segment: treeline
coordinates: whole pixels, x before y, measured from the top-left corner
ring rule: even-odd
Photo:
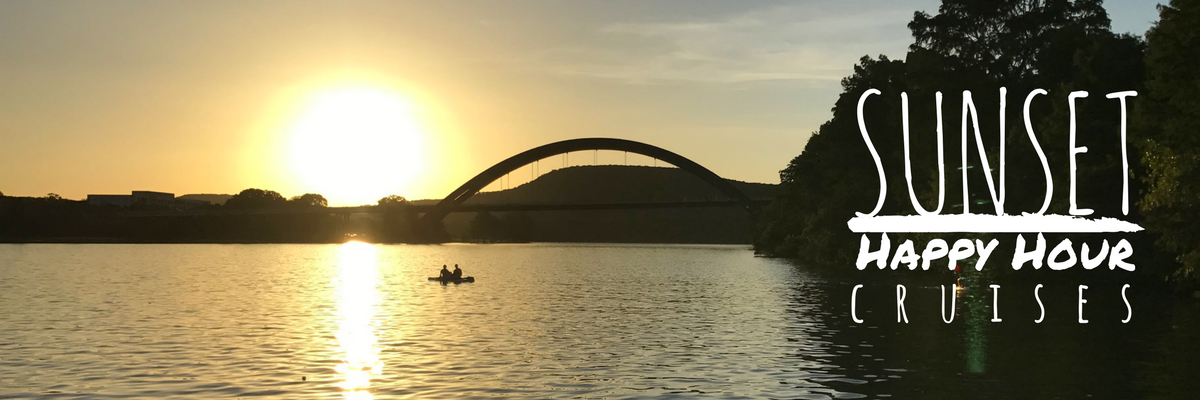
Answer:
[[[406,198],[392,195],[378,200],[374,213],[345,216],[327,208],[327,199],[316,193],[287,198],[271,190],[246,189],[219,205],[210,205],[183,211],[147,204],[135,204],[130,207],[91,204],[56,197],[0,197],[0,242],[155,242],[178,243],[318,243],[339,242],[351,238],[380,243],[429,243],[455,240],[485,242],[618,242],[641,243],[751,243],[752,236],[750,213],[737,207],[663,209],[452,213],[440,224],[425,224]],[[682,169],[608,165],[564,168],[550,172],[529,183],[505,191],[477,193],[466,204],[584,204],[723,200],[726,195]],[[775,185],[729,181],[750,198],[765,199],[774,196]],[[422,205],[433,205],[437,200],[422,200]]]
[[[1006,214],[1035,213],[1042,208],[1047,188],[1042,163],[1029,135],[1040,142],[1055,189],[1047,213],[1068,214],[1071,154],[1068,132],[1073,114],[1077,125],[1076,147],[1087,147],[1087,152],[1076,156],[1077,205],[1096,210],[1090,217],[1115,217],[1141,224],[1148,232],[1131,237],[1142,261],[1138,270],[1183,282],[1196,283],[1200,268],[1200,106],[1191,90],[1200,88],[1200,1],[1174,1],[1160,8],[1160,20],[1144,37],[1112,33],[1109,19],[1100,0],[1050,1],[1045,2],[944,0],[936,16],[917,11],[909,24],[914,39],[905,60],[863,57],[842,84],[843,92],[832,108],[833,116],[815,132],[802,152],[781,171],[781,188],[777,200],[765,210],[755,229],[755,247],[760,252],[823,264],[853,265],[860,239],[845,224],[856,213],[874,209],[879,191],[877,170],[858,127],[857,107],[861,94],[872,88],[882,93],[867,100],[863,119],[885,170],[888,190],[881,215],[915,215],[906,185],[901,93],[907,93],[913,187],[918,200],[927,211],[939,205],[937,117],[942,116],[946,171],[942,214],[962,213],[961,150],[966,148],[971,195],[967,202],[973,213],[994,213],[972,127],[963,142],[963,93],[970,90],[993,179],[999,179],[999,142],[1006,143]],[[1134,90],[1138,96],[1128,98],[1129,214],[1123,213],[1122,104],[1106,94]],[[1047,91],[1029,102],[1032,135],[1026,131],[1023,114],[1026,96],[1038,89]],[[1007,90],[1004,131],[1000,131],[1001,87]],[[1089,91],[1088,97],[1077,99],[1073,110],[1067,96],[1074,91]],[[937,108],[936,92],[941,92],[941,110]]]
[[[407,209],[408,201],[400,196],[386,196],[376,203],[381,209],[377,217],[346,218],[331,212],[322,212],[329,204],[320,194],[308,194],[287,198],[274,191],[258,189],[247,189],[229,198],[223,205],[210,205],[190,209],[183,215],[167,206],[136,203],[128,207],[90,204],[84,201],[69,200],[53,194],[42,197],[6,197],[0,194],[0,242],[137,242],[160,243],[330,243],[358,237],[379,242],[425,242],[446,240],[445,232],[437,229],[417,229],[415,216]],[[281,211],[293,211],[277,213],[251,211]],[[314,212],[294,212],[306,209]]]
[[[82,201],[68,200],[52,193],[44,197],[7,197],[0,193],[0,241],[11,242],[44,241],[81,238],[91,238],[95,240],[129,236],[130,229],[125,218],[115,211],[115,207],[98,207]]]

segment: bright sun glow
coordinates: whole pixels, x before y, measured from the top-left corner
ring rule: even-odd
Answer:
[[[351,205],[372,204],[382,197],[393,194],[405,195],[424,162],[423,155],[424,136],[412,116],[412,105],[403,98],[384,90],[369,88],[347,88],[328,92],[316,97],[291,132],[289,154],[293,170],[305,190],[322,194],[333,205]]]

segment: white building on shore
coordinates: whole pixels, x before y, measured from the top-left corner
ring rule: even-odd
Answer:
[[[176,198],[174,194],[170,193],[149,191],[133,191],[128,195],[104,194],[89,194],[87,197],[87,203],[95,205],[113,205],[123,207],[130,207],[134,205],[143,205],[157,207],[176,209],[188,209],[212,204],[203,200]]]

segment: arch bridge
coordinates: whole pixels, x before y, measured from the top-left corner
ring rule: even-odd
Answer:
[[[421,219],[422,222],[432,224],[440,222],[447,214],[464,208],[464,202],[494,181],[520,168],[546,158],[571,152],[590,150],[608,150],[623,151],[642,155],[661,160],[693,174],[731,199],[727,202],[709,202],[708,205],[722,205],[735,204],[749,210],[765,202],[751,199],[730,183],[710,170],[687,158],[663,148],[636,141],[612,138],[581,138],[556,142],[537,147],[515,155],[496,164],[477,175],[459,187],[426,212]],[[629,208],[638,208],[637,204]],[[648,206],[642,203],[641,207]]]
[[[440,223],[445,216],[453,212],[583,210],[642,209],[738,206],[752,212],[759,206],[767,204],[770,200],[749,198],[732,184],[706,168],[680,155],[659,147],[635,141],[612,138],[581,138],[546,144],[515,155],[496,164],[477,175],[459,187],[435,205],[408,205],[407,212],[421,216],[419,221],[430,225]],[[463,204],[467,200],[494,181],[515,170],[545,158],[571,152],[588,150],[607,150],[624,151],[655,158],[666,162],[693,174],[725,195],[729,200],[718,200],[667,202],[576,204]],[[334,214],[346,219],[353,214],[383,213],[383,207],[372,206],[253,209],[170,211],[143,211],[123,213],[128,217],[184,217],[214,215],[281,215],[304,214]]]

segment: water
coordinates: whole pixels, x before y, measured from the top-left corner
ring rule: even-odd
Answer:
[[[1046,323],[1034,324],[1038,309],[1024,306],[1033,288],[1007,283],[1000,300],[1005,322],[990,323],[990,298],[975,290],[959,298],[956,322],[940,323],[937,281],[907,282],[909,324],[895,324],[894,278],[840,273],[755,256],[743,246],[563,245],[539,244],[495,245],[385,246],[356,243],[344,245],[0,245],[0,398],[473,398],[496,397],[569,398],[653,398],[673,395],[724,398],[1193,398],[1198,389],[1196,354],[1200,354],[1200,312],[1194,302],[1153,295],[1136,297],[1133,322],[1121,325],[1126,312],[1115,286],[1098,284],[1089,289],[1089,325],[1075,323],[1074,287],[1049,284],[1040,292],[1048,310]],[[458,263],[478,282],[447,286],[425,280],[443,265]],[[857,308],[864,324],[853,324],[848,313],[850,288],[864,283]]]

